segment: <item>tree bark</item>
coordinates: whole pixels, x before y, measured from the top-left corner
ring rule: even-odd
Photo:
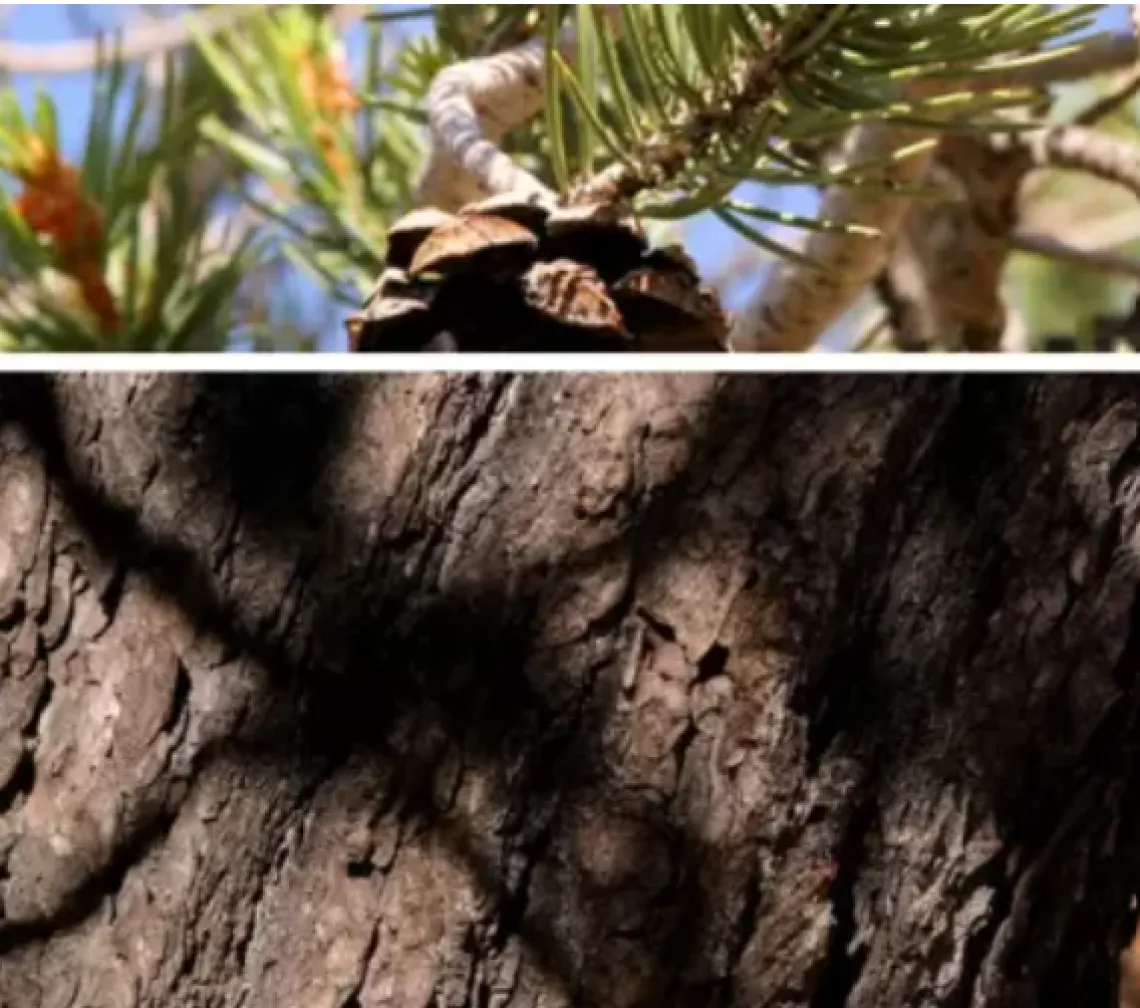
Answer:
[[[209,1006],[213,1008],[611,1008],[1005,1008],[1116,1005],[1119,955],[1132,935],[1140,697],[1140,384],[1131,379],[406,377],[300,378],[89,377],[0,379],[0,1004],[6,1008]]]

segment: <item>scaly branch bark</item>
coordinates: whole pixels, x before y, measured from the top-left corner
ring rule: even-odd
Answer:
[[[1044,130],[1012,135],[994,141],[999,149],[1019,149],[1031,156],[1034,168],[1076,171],[1125,188],[1140,198],[1140,146],[1127,140],[1080,126],[1060,126]]]
[[[738,353],[779,352],[804,352],[815,346],[822,334],[843,316],[881,272],[913,202],[909,198],[837,186],[827,194],[821,213],[823,220],[872,228],[882,235],[878,240],[859,235],[816,233],[809,239],[804,253],[821,268],[812,270],[790,263],[779,264],[768,282],[739,316],[731,338],[732,349]],[[917,140],[913,131],[878,123],[858,128],[851,134],[840,160],[856,169],[862,165],[882,164]],[[926,177],[937,145],[890,164],[876,179],[888,190],[918,185]]]
[[[495,55],[456,64],[438,74],[426,101],[432,144],[428,165],[417,191],[418,204],[451,211],[489,196],[512,193],[556,201],[558,195],[500,149],[505,136],[540,115],[546,103],[546,42],[540,37]],[[568,30],[561,43],[564,57],[573,62],[576,54],[576,37]],[[608,10],[616,16],[616,5]]]
[[[540,38],[500,54],[455,65],[444,70],[434,82],[426,102],[433,144],[429,164],[417,190],[418,203],[451,211],[491,195],[512,192],[555,200],[555,194],[502,150],[500,146],[505,135],[540,115],[545,103],[545,42]]]
[[[1054,237],[1026,232],[1015,236],[1013,244],[1015,251],[1052,260],[1081,269],[1120,279],[1140,282],[1140,260],[1114,252],[1084,249]]]
[[[1125,187],[1140,196],[1140,147],[1077,124],[1013,135],[996,141],[987,153],[984,141],[952,138],[940,144],[941,155],[957,151],[948,167],[962,185],[963,197],[958,207],[939,204],[917,207],[905,199],[885,200],[838,188],[826,197],[824,219],[872,226],[884,236],[874,243],[854,236],[818,235],[808,245],[807,254],[826,270],[822,275],[784,264],[739,319],[732,340],[736,352],[801,352],[807,350],[852,307],[865,288],[877,279],[900,284],[923,304],[907,314],[911,331],[898,334],[906,344],[926,344],[934,334],[938,343],[978,352],[999,350],[1008,318],[1000,292],[1001,277],[1016,231],[1016,198],[1025,179],[1034,168],[1073,169]],[[904,133],[882,126],[866,128],[856,142],[866,144],[872,153],[865,161],[882,159],[908,142]],[[1083,69],[1121,65],[1136,66],[1136,39],[1128,38],[1126,47],[1118,39],[1088,47],[1105,63],[1081,63]],[[888,172],[887,185],[926,179],[934,156],[912,159]],[[1024,84],[1029,80],[1010,77],[1000,85]],[[894,254],[890,273],[879,275]]]

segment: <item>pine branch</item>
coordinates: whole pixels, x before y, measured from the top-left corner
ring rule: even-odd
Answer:
[[[817,129],[842,136],[846,111],[826,108],[844,90],[835,73],[865,73],[864,100],[888,102],[892,72],[914,79],[907,95],[916,110],[929,109],[923,102],[961,87],[961,83],[922,81],[927,68],[938,70],[938,55],[900,52],[897,65],[879,58],[860,63],[840,54],[859,51],[862,38],[884,46],[888,37],[901,44],[906,34],[881,35],[884,25],[857,5],[811,5],[764,28],[749,14],[726,15],[718,27],[689,15],[623,13],[640,31],[661,33],[660,45],[671,51],[658,64],[652,55],[639,57],[641,80],[652,92],[677,75],[679,94],[667,100],[641,95],[650,122],[654,103],[664,117],[655,132],[640,134],[641,110],[630,107],[631,82],[611,80],[623,125],[605,144],[616,155],[608,168],[573,187],[567,195],[573,203],[612,205],[673,187],[685,192],[684,206],[716,208],[720,188],[734,188],[733,165],[753,165],[768,156],[776,135],[801,103]],[[914,149],[930,133],[873,119],[850,132],[842,155],[848,177],[827,195],[821,217],[828,223],[813,236],[803,253],[817,268],[805,268],[803,260],[778,267],[774,279],[738,321],[733,343],[738,352],[808,349],[850,306],[883,269],[912,205],[903,194],[924,183],[937,144]],[[428,109],[435,146],[420,201],[451,209],[492,193],[516,191],[552,199],[555,194],[501,151],[502,137],[542,109],[546,49],[535,42],[499,56],[446,69],[433,85]],[[691,56],[677,56],[671,25],[695,34]],[[588,147],[608,129],[602,118],[579,137],[587,160],[593,153]],[[572,82],[574,97],[587,106],[597,85]],[[989,45],[968,35],[945,49]],[[717,46],[709,38],[727,31],[734,46]],[[794,96],[792,110],[781,112],[771,103]],[[995,86],[995,72],[978,71],[987,88]],[[620,61],[609,55],[606,70],[620,73]],[[905,28],[893,25],[885,31],[916,31],[921,19]],[[701,44],[695,38],[705,29],[714,33]],[[853,179],[876,184],[872,187],[850,186]],[[584,74],[597,75],[597,65],[581,68]],[[1014,60],[1022,71],[1038,64]],[[953,112],[918,111],[932,118]],[[586,117],[598,116],[600,109],[582,109]],[[828,71],[816,77],[808,64]],[[745,35],[758,41],[741,47]],[[656,49],[656,38],[641,49]],[[562,54],[571,46],[564,34]]]
[[[886,19],[867,5],[736,6],[729,12],[692,13],[694,5],[625,5],[607,25],[595,5],[578,5],[576,22],[555,37],[563,66],[548,67],[549,40],[533,39],[501,53],[444,67],[430,44],[388,81],[375,106],[396,108],[425,99],[431,155],[414,196],[418,202],[450,211],[491,195],[508,193],[589,204],[631,203],[648,218],[681,219],[710,209],[776,220],[762,208],[742,208],[730,195],[741,181],[828,185],[820,221],[794,222],[812,233],[801,258],[792,251],[738,322],[733,341],[737,352],[810,349],[882,273],[903,237],[942,210],[914,200],[915,191],[928,186],[946,120],[965,127],[1015,99],[999,89],[1136,65],[1136,43],[1128,38],[1125,57],[1119,39],[1082,42],[1059,55],[1047,48],[1089,13],[1086,5],[1009,14],[1010,5],[975,5],[959,17],[948,5],[914,6]],[[1089,171],[1131,187],[1140,182],[1128,158],[1053,130],[1018,138],[1017,143],[1037,143],[1026,169],[1057,166]],[[527,148],[553,168],[560,192],[505,151],[507,135],[537,118],[549,102],[548,149]],[[818,170],[799,152],[822,144],[841,145],[842,171]],[[577,136],[562,137],[558,110],[567,95],[578,108]],[[1009,256],[1012,227],[986,250],[987,261]],[[942,317],[964,319],[967,299],[957,287]],[[946,293],[951,286],[939,283],[939,264],[923,246],[931,288]],[[971,234],[982,230],[968,208],[959,219]],[[548,95],[547,84],[556,79],[566,82],[565,94]],[[546,17],[564,16],[564,5],[550,5]],[[288,158],[277,158],[275,170],[289,170]],[[980,150],[991,149],[981,123]],[[998,329],[998,312],[982,328]],[[1021,157],[1022,148],[993,148]]]
[[[1049,259],[1070,266],[1115,278],[1140,282],[1140,261],[1133,257],[1110,251],[1096,251],[1080,248],[1055,237],[1030,233],[1021,233],[1016,236],[1013,243],[1015,251],[1025,254]]]
[[[540,36],[492,55],[456,64],[443,70],[433,82],[425,103],[432,143],[427,167],[417,189],[417,204],[451,211],[494,195],[517,193],[556,203],[558,195],[504,152],[500,146],[507,135],[537,118],[547,104],[548,46]],[[559,50],[564,59],[573,63],[577,53],[577,37],[571,26],[560,33]],[[604,5],[604,13],[616,26],[618,5]]]
[[[820,216],[825,220],[868,228],[879,233],[879,239],[856,233],[822,233],[811,235],[803,254],[816,265],[814,269],[783,262],[775,268],[772,278],[739,315],[730,341],[736,353],[779,352],[803,352],[815,346],[823,333],[838,321],[884,269],[891,249],[911,207],[910,199],[890,195],[890,189],[912,188],[923,181],[933,160],[935,145],[892,163],[877,177],[886,192],[837,186],[826,195]],[[855,167],[885,164],[917,140],[913,131],[876,123],[854,130],[842,151],[842,161]]]
[[[501,150],[499,145],[507,134],[538,116],[546,103],[545,80],[546,46],[540,38],[496,55],[457,64],[442,71],[431,87],[425,104],[433,143],[429,163],[416,193],[419,204],[451,211],[490,195],[514,192],[555,200],[555,194]]]
[[[577,188],[571,195],[571,201],[585,205],[606,205],[630,201],[646,191],[670,186],[692,161],[702,156],[710,144],[720,139],[737,137],[744,131],[747,122],[775,96],[783,83],[794,79],[814,54],[811,42],[820,43],[844,9],[844,5],[812,5],[814,9],[793,24],[788,32],[773,35],[760,53],[745,63],[734,75],[734,82],[703,108],[691,111],[668,131],[651,137],[628,152],[626,158]]]
[[[1081,126],[1059,126],[1043,130],[1024,133],[995,139],[994,143],[999,149],[1024,151],[1031,157],[1035,168],[1080,172],[1105,182],[1123,187],[1140,198],[1140,145],[1133,142]]]
[[[1091,127],[1097,126],[1123,109],[1140,94],[1140,60],[1122,79],[1116,83],[1109,93],[1098,99],[1073,119],[1073,125]]]
[[[433,147],[418,193],[420,203],[450,209],[489,195],[516,192],[554,198],[550,189],[506,154],[500,145],[507,134],[538,116],[547,100],[545,85],[548,74],[546,47],[537,39],[502,53],[448,67],[434,81],[426,102]],[[571,195],[574,202],[610,203],[670,184],[714,141],[724,138],[730,145],[739,141],[742,123],[766,106],[782,86],[793,85],[789,93],[798,90],[798,72],[841,29],[866,17],[858,5],[807,5],[812,9],[786,18],[787,25],[756,44],[762,54],[741,66],[725,65],[726,77],[737,82],[728,88],[722,76],[706,102],[686,109],[681,119],[668,123],[668,129],[640,142],[627,137],[630,146],[610,168],[580,184]],[[991,70],[979,71],[979,80],[990,93],[1006,89],[1006,83],[1019,84],[1017,73],[1031,81],[1045,69],[1065,74],[1072,70],[1057,67],[1064,62],[1090,58],[1081,48],[1061,57],[1021,64],[1006,78]],[[897,70],[916,70],[926,61],[936,67],[938,57],[901,55]],[[575,32],[566,30],[559,45],[566,63],[574,62]],[[890,78],[890,68],[886,64],[868,73],[868,87],[880,87]],[[1115,43],[1106,51],[1093,44],[1095,63],[1119,58]],[[605,8],[611,29],[621,20],[619,4]],[[960,89],[966,80],[947,67],[946,78]]]
[[[1111,117],[1130,103],[1140,94],[1140,3],[1131,7],[1133,30],[1133,46],[1134,54],[1133,63],[1124,77],[1113,86],[1108,93],[1093,103],[1072,121],[1075,126],[1094,127]]]

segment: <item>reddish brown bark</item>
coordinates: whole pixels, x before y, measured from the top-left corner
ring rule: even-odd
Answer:
[[[1122,380],[567,378],[212,379],[136,378],[4,379],[0,387],[0,1004],[6,1008],[169,1006],[367,1008],[611,1006],[867,1007],[1113,1005],[1135,874],[1140,384]]]

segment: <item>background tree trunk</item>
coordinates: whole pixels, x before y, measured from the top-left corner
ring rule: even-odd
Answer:
[[[570,1006],[873,1008],[1113,1005],[1135,874],[1140,646],[1140,384],[1133,380],[427,377],[395,378],[5,378],[0,385],[0,1004],[6,1008],[208,1006],[220,1008],[528,1008]]]

